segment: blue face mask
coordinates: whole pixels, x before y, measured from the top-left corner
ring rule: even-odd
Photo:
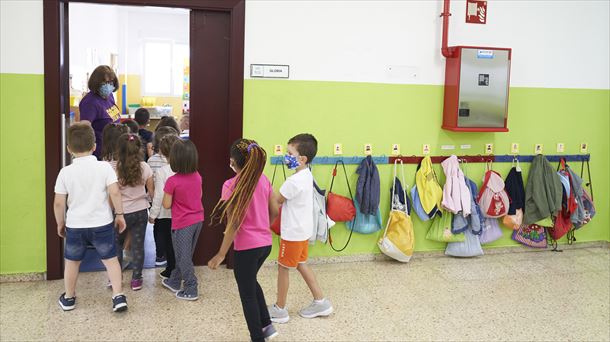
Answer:
[[[99,90],[99,95],[104,98],[106,98],[114,91],[114,87],[113,85],[109,83],[106,83],[102,85]]]
[[[287,167],[289,170],[296,169],[300,164],[298,161],[296,156],[291,156],[293,155],[286,154],[284,157],[284,161],[287,166]]]

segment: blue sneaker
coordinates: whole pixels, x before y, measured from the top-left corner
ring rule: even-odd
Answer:
[[[180,290],[180,288],[177,289],[171,286],[169,282],[169,279],[163,279],[161,282],[163,286],[170,290],[171,291],[175,293],[178,293]]]
[[[274,324],[270,324],[268,325],[262,329],[263,331],[263,336],[265,340],[265,341],[269,341],[276,337],[279,334],[273,325]]]
[[[119,312],[126,311],[128,307],[127,306],[126,296],[123,294],[118,294],[112,298],[113,306],[113,311],[115,312]]]
[[[64,293],[60,296],[59,300],[59,304],[61,308],[65,311],[70,311],[74,309],[75,307],[76,297],[68,298],[65,297],[65,293]]]
[[[183,290],[180,291],[176,293],[176,297],[179,299],[190,301],[194,301],[198,299],[198,295],[194,294],[188,294]]]

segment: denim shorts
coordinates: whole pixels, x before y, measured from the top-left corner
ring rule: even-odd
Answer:
[[[82,261],[85,255],[88,246],[94,246],[101,259],[109,259],[117,256],[115,237],[115,231],[113,223],[100,227],[86,228],[66,228],[66,237],[64,249],[64,257],[69,260],[76,261]]]

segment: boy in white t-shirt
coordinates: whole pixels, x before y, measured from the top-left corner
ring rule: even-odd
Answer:
[[[300,134],[288,140],[287,153],[285,160],[288,168],[296,171],[294,175],[290,176],[280,188],[279,203],[283,204],[281,215],[281,238],[278,262],[278,291],[276,303],[268,307],[272,322],[285,323],[289,321],[289,316],[286,305],[289,283],[289,269],[297,269],[307,284],[314,298],[313,302],[307,307],[299,311],[299,315],[305,318],[312,318],[329,315],[334,311],[331,302],[323,296],[321,289],[312,270],[306,263],[308,256],[309,239],[312,233],[313,219],[313,176],[308,167],[317,152],[317,141],[312,134]]]
[[[67,134],[68,142],[68,150],[73,156],[73,162],[60,171],[55,184],[54,215],[56,219],[58,235],[65,239],[64,253],[65,261],[64,279],[66,292],[59,297],[59,305],[65,311],[74,310],[76,302],[75,292],[80,263],[85,255],[88,245],[93,245],[107,270],[112,286],[113,311],[118,312],[127,310],[126,296],[122,293],[121,270],[117,257],[115,238],[115,224],[121,233],[126,227],[123,215],[122,202],[116,174],[108,162],[100,161],[92,155],[96,148],[94,131],[89,123],[76,123],[69,127]],[[115,209],[114,217],[109,201],[109,196]]]

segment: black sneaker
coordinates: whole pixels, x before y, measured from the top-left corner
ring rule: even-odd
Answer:
[[[126,311],[128,307],[127,306],[126,296],[123,294],[118,294],[112,298],[113,304],[113,311],[115,312],[119,312]]]
[[[60,296],[59,300],[59,304],[61,308],[65,311],[69,311],[74,309],[75,307],[75,305],[76,297],[68,298],[65,297],[65,293],[64,293]]]
[[[269,324],[269,325],[263,328],[263,336],[265,340],[265,341],[269,341],[278,336],[278,333],[273,325],[274,324]]]
[[[159,266],[163,266],[167,265],[167,261],[165,257],[163,256],[161,257],[157,257],[155,261],[155,265],[159,267]]]
[[[159,274],[162,279],[169,279],[171,275],[171,270],[166,269],[163,271],[159,273],[161,274]]]

